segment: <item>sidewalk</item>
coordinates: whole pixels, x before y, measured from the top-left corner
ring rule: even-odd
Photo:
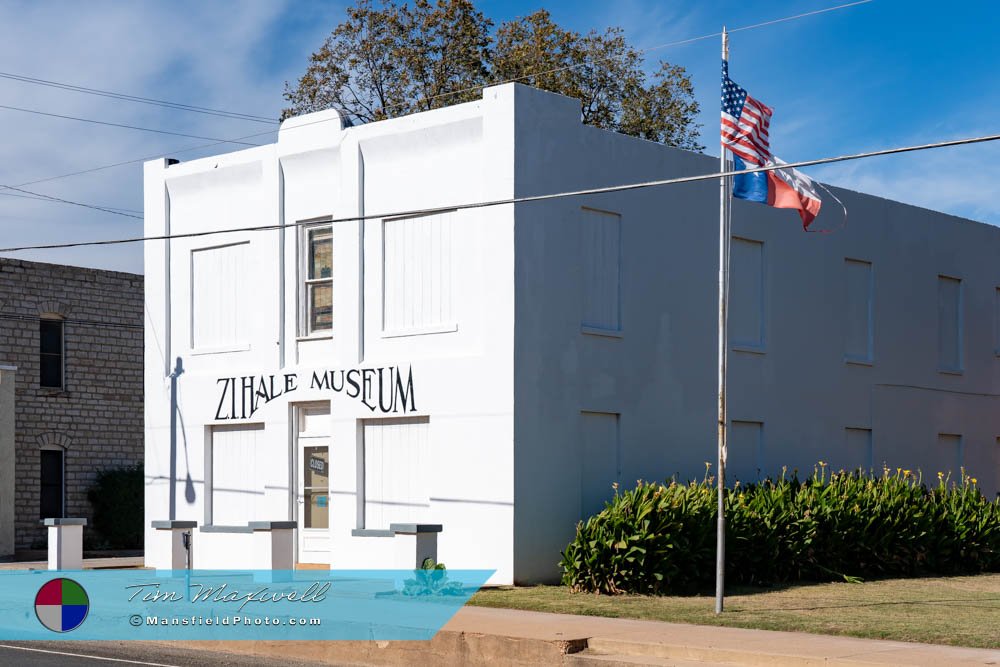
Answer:
[[[176,646],[274,658],[294,658],[330,664],[373,665],[492,665],[526,667],[532,665],[563,665],[567,667],[621,667],[639,665],[721,665],[786,666],[815,665],[852,667],[897,665],[936,667],[944,665],[1000,665],[1000,651],[794,633],[690,625],[625,619],[616,619],[473,607],[465,607],[429,642],[176,642]]]
[[[132,557],[118,557],[84,558],[83,563],[83,569],[131,569],[144,567],[144,559],[142,555]],[[0,563],[0,570],[45,570],[49,567],[46,559],[36,561],[17,561]]]

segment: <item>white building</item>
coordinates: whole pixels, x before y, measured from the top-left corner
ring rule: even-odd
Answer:
[[[714,181],[427,215],[391,215],[426,208],[714,172],[717,160],[581,125],[577,101],[513,84],[486,89],[480,101],[351,128],[333,110],[285,121],[277,143],[186,163],[150,162],[145,165],[145,232],[155,237],[274,224],[275,228],[146,243],[146,520],[195,520],[195,566],[235,565],[243,538],[207,528],[279,520],[297,520],[296,561],[343,567],[388,567],[402,561],[392,524],[439,524],[438,558],[452,568],[495,567],[494,583],[550,581],[576,521],[598,509],[616,481],[700,477],[715,453],[718,184]],[[966,467],[990,495],[1000,486],[1000,262],[1000,232],[996,228],[858,193],[837,191],[851,212],[848,226],[833,234],[804,234],[794,213],[736,201],[734,213],[730,370],[731,472],[744,481],[792,467],[811,472],[818,459],[837,467],[899,466],[931,474]],[[151,527],[147,534],[147,558],[165,548]]]

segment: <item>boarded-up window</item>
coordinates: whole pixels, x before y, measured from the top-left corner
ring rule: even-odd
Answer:
[[[432,472],[430,461],[429,423],[426,418],[373,420],[364,422],[364,481],[364,527],[368,529],[388,529],[390,524],[424,522],[428,521],[430,476]]]
[[[1000,287],[995,288],[994,303],[994,354],[1000,357]]]
[[[963,366],[962,333],[962,287],[960,279],[943,276],[938,276],[938,294],[939,366],[941,370],[950,371],[961,371]]]
[[[964,449],[962,436],[958,434],[938,434],[938,450],[937,457],[941,464],[941,470],[937,471],[950,476],[950,480],[960,483],[961,479],[961,470],[964,465]],[[926,471],[924,475],[929,484],[934,482]]]
[[[762,242],[733,237],[730,250],[730,261],[728,331],[731,345],[759,349],[763,349],[765,345],[765,295],[764,272],[764,250]]]
[[[737,480],[742,484],[753,483],[759,480],[764,474],[764,456],[763,423],[751,421],[732,421],[727,440],[728,449],[726,479],[727,485],[732,486]]]
[[[847,259],[845,263],[846,283],[846,309],[844,321],[845,333],[845,359],[849,361],[871,362],[873,358],[873,276],[871,263],[866,261]]]
[[[621,480],[621,462],[619,432],[619,415],[615,413],[582,412],[581,456],[581,519],[585,518],[597,513],[603,508],[604,502],[613,496],[613,484]]]
[[[589,209],[582,209],[581,219],[582,242],[583,326],[614,331],[621,330],[620,300],[621,276],[621,215]]]
[[[453,324],[453,266],[452,247],[453,211],[440,214],[385,220],[383,226],[383,327],[386,332],[418,331]]]
[[[242,424],[213,427],[211,433],[210,461],[211,479],[211,513],[208,519],[214,525],[246,525],[250,520],[272,520],[274,516],[258,517],[258,509],[264,507],[264,482],[257,469],[257,462],[264,440],[264,424]]]
[[[839,454],[830,456],[830,470],[842,470],[853,471],[859,468],[867,471],[873,467],[872,430],[865,428],[845,428],[844,449]]]
[[[247,253],[249,242],[194,250],[191,254],[191,296],[192,302],[191,323],[192,349],[229,348],[245,344],[245,314],[247,305],[254,302],[248,298],[248,285],[245,278],[249,273]]]

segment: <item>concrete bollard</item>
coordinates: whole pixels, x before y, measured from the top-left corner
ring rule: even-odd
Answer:
[[[83,527],[88,524],[86,518],[45,518],[40,523],[48,528],[48,570],[71,570],[83,568],[83,558],[82,539]]]
[[[151,527],[156,530],[155,539],[157,543],[152,551],[154,555],[146,557],[146,566],[158,570],[174,570],[191,569],[193,561],[193,537],[197,522],[193,521],[166,520],[151,522]]]
[[[401,567],[406,568],[420,569],[426,559],[431,558],[434,563],[438,563],[437,537],[442,530],[442,524],[397,524],[390,524],[390,529],[396,535],[397,561]]]
[[[294,570],[295,530],[298,524],[294,521],[254,521],[247,524],[253,532],[253,551],[255,563],[254,569],[269,570]]]

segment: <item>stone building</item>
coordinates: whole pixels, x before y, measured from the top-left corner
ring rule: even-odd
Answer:
[[[134,274],[0,258],[0,462],[0,557],[21,550],[44,547],[46,535],[38,520],[43,517],[64,516],[93,518],[87,494],[99,471],[141,463],[143,455],[143,276]],[[99,537],[90,529],[84,535]]]

